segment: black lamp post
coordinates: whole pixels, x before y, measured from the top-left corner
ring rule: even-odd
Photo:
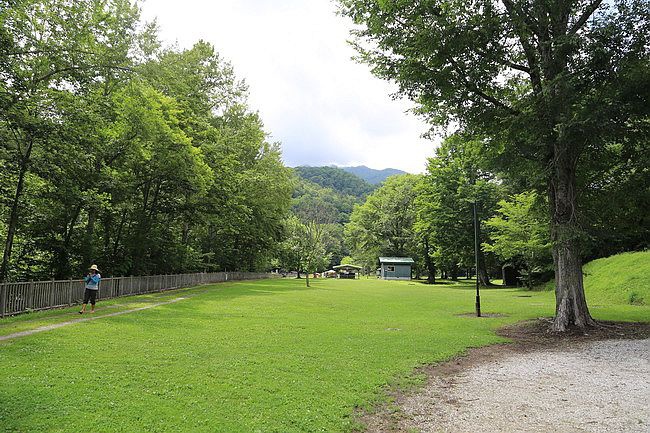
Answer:
[[[477,317],[481,317],[480,302],[478,267],[479,247],[479,222],[477,217],[476,200],[473,203],[473,208],[475,243],[475,257],[476,279],[476,313]]]

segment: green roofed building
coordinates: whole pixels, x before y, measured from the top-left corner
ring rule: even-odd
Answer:
[[[408,257],[379,257],[380,265],[380,278],[389,280],[391,279],[406,280],[411,280],[411,270],[414,260]]]

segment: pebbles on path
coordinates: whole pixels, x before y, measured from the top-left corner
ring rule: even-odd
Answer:
[[[560,348],[515,354],[476,365],[449,376],[432,378],[428,385],[419,393],[402,397],[400,404],[403,415],[399,425],[401,431],[442,432],[542,432],[558,431],[571,432],[650,432],[650,339],[637,340],[606,340],[580,343],[570,349]]]

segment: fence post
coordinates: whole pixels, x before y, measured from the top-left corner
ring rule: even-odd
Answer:
[[[73,284],[71,276],[69,279],[68,290],[68,305],[72,305],[73,289]]]
[[[50,286],[49,307],[53,307],[55,303],[55,281],[53,277],[50,282]]]
[[[5,284],[4,282],[0,284],[0,317],[4,318],[6,310],[6,305],[7,291],[6,282]]]
[[[28,288],[27,299],[26,306],[25,304],[25,309],[31,309],[33,306],[33,301],[34,281],[30,280]]]

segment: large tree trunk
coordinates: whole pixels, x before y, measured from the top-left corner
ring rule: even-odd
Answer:
[[[479,249],[478,254],[478,267],[477,276],[480,285],[485,287],[494,285],[490,281],[488,272],[487,271],[486,263],[484,255],[481,249]]]
[[[0,266],[0,283],[6,280],[9,270],[9,265],[13,247],[13,243],[18,222],[18,212],[24,188],[24,183],[25,177],[28,171],[33,145],[33,139],[28,139],[25,153],[20,160],[19,174],[14,197],[7,226],[7,233],[3,255],[2,263]]]
[[[64,227],[63,239],[63,243],[58,249],[55,255],[54,268],[54,274],[56,279],[62,279],[70,277],[72,271],[70,267],[70,247],[72,236],[82,208],[81,205],[77,205],[72,214],[68,224],[68,219]]]
[[[576,177],[576,157],[571,157],[571,150],[568,146],[558,142],[554,147],[553,175],[549,191],[552,216],[551,236],[553,243],[553,257],[555,266],[556,286],[556,312],[552,327],[552,331],[563,332],[573,326],[583,328],[596,325],[590,314],[586,302],[583,283],[582,265],[579,247],[579,239],[580,231],[577,220]]]
[[[430,252],[430,246],[427,238],[425,236],[424,244],[425,248],[424,249],[424,257],[426,268],[427,268],[428,276],[427,280],[429,284],[435,284],[435,274],[436,270],[434,261],[431,259]]]
[[[91,264],[95,264],[96,258],[96,249],[94,243],[95,224],[97,216],[97,211],[91,203],[91,207],[88,210],[88,219],[86,227],[82,257],[83,257],[82,263],[83,269],[80,270],[83,276],[83,272],[89,268]]]

